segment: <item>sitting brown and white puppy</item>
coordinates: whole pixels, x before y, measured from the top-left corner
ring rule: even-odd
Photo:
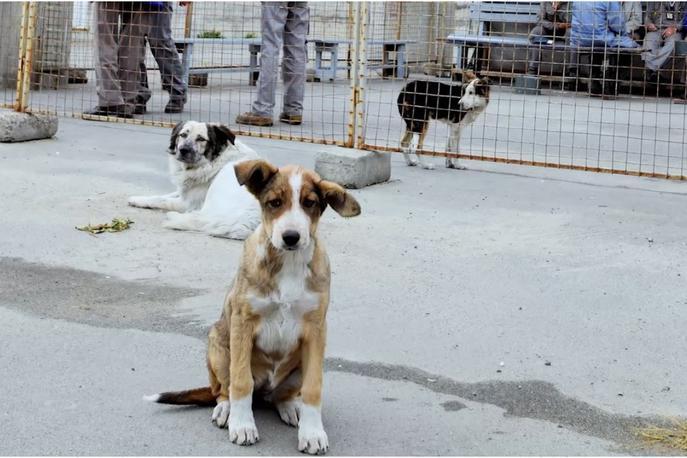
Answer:
[[[321,179],[315,172],[294,166],[278,168],[263,160],[251,160],[234,165],[237,181],[246,187],[259,201],[261,209],[261,224],[245,242],[239,268],[225,302],[222,314],[210,331],[207,359],[210,386],[193,390],[157,394],[144,398],[158,403],[216,405],[211,419],[220,429],[228,424],[230,441],[245,446],[255,443],[259,437],[252,410],[253,395],[260,395],[275,405],[282,420],[289,425],[298,426],[298,450],[312,454],[325,453],[330,445],[321,420],[321,397],[326,330],[325,320],[329,301],[330,285],[329,261],[323,245],[316,235],[319,219],[328,205],[345,218],[360,214],[359,203],[339,185]]]
[[[418,80],[409,82],[401,91],[397,100],[399,112],[406,125],[405,131],[401,140],[401,149],[408,166],[414,166],[419,162],[424,169],[434,169],[433,164],[423,161],[421,156],[415,153],[422,148],[429,125],[430,120],[435,119],[450,125],[450,133],[446,151],[458,154],[461,130],[465,126],[471,124],[488,106],[490,91],[489,79],[478,77],[474,72],[466,70],[463,74],[463,84],[447,84],[435,81]],[[458,164],[457,159],[446,158],[446,167],[460,169],[465,168]],[[417,161],[411,159],[410,154],[416,154]]]

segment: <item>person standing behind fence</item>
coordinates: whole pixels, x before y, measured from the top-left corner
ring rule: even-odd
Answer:
[[[542,2],[538,16],[538,23],[530,33],[529,38],[531,44],[528,53],[528,74],[532,75],[536,75],[539,69],[541,50],[541,45],[549,40],[558,41],[565,41],[570,24],[568,2]]]
[[[140,65],[145,56],[145,50],[142,39],[145,29],[141,14],[135,3],[125,2],[95,2],[96,38],[96,81],[98,100],[98,105],[93,109],[83,113],[87,115],[112,116],[127,118],[132,117],[138,92]],[[121,28],[119,23],[121,18]]]
[[[272,126],[280,49],[283,45],[282,75],[284,86],[283,109],[279,117],[280,121],[292,125],[301,125],[302,119],[307,54],[306,44],[309,22],[309,9],[306,2],[262,2],[261,29],[262,39],[257,98],[253,103],[251,111],[239,115],[236,119],[236,123],[258,126]]]
[[[182,113],[187,99],[187,86],[183,77],[183,70],[172,34],[172,18],[173,8],[171,2],[143,2],[142,8],[146,30],[145,35],[160,72],[162,83],[162,88],[169,93],[169,100],[164,109],[165,113]],[[139,85],[134,114],[144,114],[146,110],[146,105],[152,94],[148,86],[147,71],[144,59],[140,64],[140,70]]]
[[[675,41],[682,40],[682,22],[687,2],[649,2],[646,17],[646,35],[644,41],[644,45],[647,50],[643,56],[647,70],[646,74],[647,80],[657,82],[658,78],[658,71],[663,68],[673,53],[675,46]]]

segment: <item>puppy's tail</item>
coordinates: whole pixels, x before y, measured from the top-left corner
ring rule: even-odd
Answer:
[[[210,387],[203,387],[189,390],[174,392],[167,392],[144,396],[143,399],[150,402],[154,402],[164,404],[181,405],[216,406],[216,399],[213,395]]]

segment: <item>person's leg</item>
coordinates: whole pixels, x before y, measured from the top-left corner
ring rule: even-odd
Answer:
[[[262,6],[262,15],[261,24],[262,42],[260,60],[260,75],[258,81],[258,92],[257,97],[252,106],[252,112],[260,116],[271,117],[275,103],[275,95],[279,66],[279,56],[283,41],[283,34],[288,12],[287,2],[264,2]]]
[[[306,62],[307,58],[306,41],[309,23],[309,9],[306,2],[289,2],[289,9],[286,24],[284,30],[284,55],[282,63],[282,73],[284,84],[283,115],[281,120],[295,124],[300,124],[302,117],[305,81],[306,77]]]
[[[545,29],[540,25],[538,25],[529,33],[528,58],[528,69],[527,67],[528,74],[536,75],[539,69],[541,50],[541,40],[553,35],[552,31]]]
[[[160,11],[151,12],[151,26],[147,36],[151,51],[157,63],[161,74],[162,86],[170,95],[170,102],[166,108],[165,112],[181,112],[187,99],[187,88],[183,78],[183,70],[172,34],[172,6],[167,2]]]
[[[651,71],[657,71],[667,59],[665,52],[669,51],[668,57],[672,51],[672,47],[661,46],[662,40],[661,31],[655,31],[653,32],[648,32],[645,37],[644,42],[644,46],[647,50],[643,55],[645,62],[646,68]]]
[[[120,2],[95,2],[96,55],[96,82],[99,107],[111,107],[123,105],[119,80],[119,74],[117,54],[118,44],[118,33],[120,10]]]
[[[119,74],[122,97],[125,104],[131,106],[132,108],[136,105],[140,86],[140,80],[141,64],[145,58],[145,35],[148,28],[149,12],[133,9],[139,6],[134,3],[126,4],[126,7],[130,9],[125,12],[122,27],[120,33],[119,56]]]

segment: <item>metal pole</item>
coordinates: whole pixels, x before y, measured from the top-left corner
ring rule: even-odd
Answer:
[[[356,148],[360,148],[365,143],[365,115],[364,111],[365,107],[366,90],[366,75],[367,57],[366,52],[367,30],[369,19],[369,15],[368,2],[361,2],[359,12],[358,42],[359,42],[357,61],[358,59],[357,74],[357,94],[355,110],[356,118]]]
[[[24,80],[26,50],[26,45],[28,32],[29,10],[29,2],[24,2],[22,5],[22,11],[19,42],[18,59],[18,65],[16,81],[16,94],[14,107],[15,111],[22,112],[24,105],[23,100],[24,92],[23,88]]]
[[[193,2],[188,2],[186,5],[186,11],[184,25],[184,38],[190,38],[191,34],[192,24],[193,6]]]
[[[347,137],[344,145],[351,148],[355,146],[356,115],[358,95],[358,80],[357,82],[359,61],[358,55],[359,53],[360,3],[356,2],[351,4],[353,27],[353,31],[350,48],[351,59],[349,108],[347,124]]]
[[[29,103],[32,69],[34,57],[34,47],[36,31],[36,25],[38,14],[38,4],[35,2],[29,2],[29,15],[27,27],[26,48],[26,52],[24,62],[22,92],[20,111],[24,112],[27,110]]]

